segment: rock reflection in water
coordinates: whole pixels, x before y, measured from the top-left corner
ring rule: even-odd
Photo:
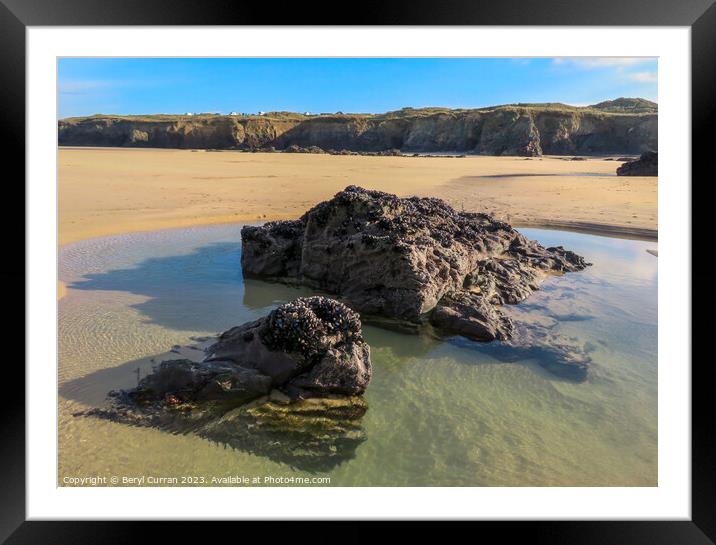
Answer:
[[[345,397],[339,396],[292,401],[275,390],[269,395],[223,413],[218,405],[191,406],[185,404],[159,411],[139,412],[125,405],[109,408],[96,408],[76,415],[101,418],[130,425],[149,427],[176,434],[191,433],[218,443],[308,472],[326,472],[355,457],[357,447],[367,439],[361,421],[367,410],[367,403],[358,396]]]
[[[274,461],[281,462],[305,471],[325,472],[354,457],[357,447],[367,439],[361,421],[367,410],[367,403],[358,396],[346,397],[314,398],[292,402],[277,400],[259,400],[233,410],[197,430],[198,435],[256,455],[264,456]]]

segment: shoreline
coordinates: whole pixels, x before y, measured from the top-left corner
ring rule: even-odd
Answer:
[[[549,230],[564,231],[613,238],[658,242],[658,229],[644,228],[576,221],[560,220],[537,220],[533,222],[528,221],[522,222],[517,222],[511,225],[516,229],[525,228],[533,228]]]
[[[511,224],[514,229],[529,228],[571,232],[604,237],[658,242],[658,230],[588,222],[557,220],[537,220],[518,221]],[[203,218],[198,222],[190,221],[178,221],[169,225],[157,225],[151,228],[141,228],[125,230],[115,230],[109,229],[105,232],[94,234],[89,234],[58,243],[58,250],[71,244],[93,239],[137,233],[147,233],[159,231],[197,227],[198,228],[225,225],[257,225],[272,221],[295,220],[298,216],[288,217],[265,218],[259,221],[246,219],[242,220],[218,218]]]
[[[603,237],[658,242],[658,231],[650,229],[628,228],[618,226],[602,224],[578,222],[552,221],[535,221],[533,222],[522,222],[512,225],[515,229],[528,228],[571,232]],[[93,239],[137,233],[145,233],[165,230],[208,227],[222,225],[240,225],[260,223],[264,222],[234,221],[211,221],[200,223],[182,223],[150,229],[141,229],[109,232],[105,234],[87,236],[75,239],[58,244],[58,251],[71,244]],[[63,299],[67,294],[68,289],[65,283],[57,278],[57,301]],[[280,219],[296,219],[294,218],[276,218]]]
[[[173,152],[180,151],[218,153],[265,154],[291,154],[349,156],[380,157],[427,158],[455,158],[486,157],[505,157],[526,160],[539,160],[543,157],[558,158],[569,161],[576,157],[586,159],[602,159],[616,162],[619,157],[628,157],[634,160],[639,158],[640,153],[615,152],[595,153],[571,153],[532,155],[508,155],[504,156],[476,153],[470,150],[454,150],[432,151],[410,150],[403,151],[396,149],[399,153],[391,154],[384,153],[393,150],[371,151],[343,150],[349,153],[342,153],[335,150],[329,151],[313,152],[308,148],[301,148],[297,151],[254,149],[230,148],[191,148],[169,147],[130,146],[74,145],[58,145],[58,150],[123,151]]]

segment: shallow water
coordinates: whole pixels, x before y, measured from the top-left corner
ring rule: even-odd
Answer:
[[[584,256],[595,265],[583,272],[550,278],[524,303],[511,309],[519,315],[556,321],[555,330],[582,342],[594,360],[587,381],[578,383],[560,379],[543,370],[537,359],[515,360],[499,343],[481,344],[454,337],[443,341],[364,325],[365,338],[371,344],[374,375],[365,397],[370,407],[361,423],[367,438],[356,450],[354,456],[327,472],[312,473],[192,435],[175,435],[161,431],[71,415],[84,409],[102,405],[109,389],[133,386],[137,379],[137,361],[192,342],[193,337],[213,334],[267,313],[273,306],[309,291],[242,278],[240,267],[240,226],[215,226],[122,235],[80,242],[63,247],[60,256],[60,279],[68,283],[68,294],[59,302],[59,485],[68,477],[117,476],[158,477],[190,477],[211,485],[211,476],[282,477],[330,477],[330,486],[651,486],[657,485],[657,258],[647,252],[655,243],[534,229],[520,230],[546,245],[562,245]]]

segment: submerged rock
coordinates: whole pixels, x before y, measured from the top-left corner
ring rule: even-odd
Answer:
[[[197,362],[187,359],[161,361],[155,368],[153,372],[142,379],[136,388],[124,393],[127,399],[137,405],[145,405],[166,403],[173,405],[188,403],[215,402],[222,405],[236,406],[268,393],[272,386],[270,377],[262,374],[255,369],[247,368],[223,361]]]
[[[618,176],[658,176],[658,152],[648,151],[641,155],[638,159],[629,161],[618,167],[616,171]]]
[[[439,302],[430,316],[431,323],[439,328],[473,339],[487,340],[491,339],[506,340],[512,338],[513,326],[512,320],[500,312],[497,307],[489,303],[486,298],[478,294],[465,291],[457,291],[444,296]]]
[[[132,389],[110,392],[112,402],[110,407],[92,410],[84,414],[136,425],[154,427],[177,433],[192,433],[308,470],[328,468],[353,455],[356,447],[366,439],[359,422],[368,407],[360,396],[365,392],[371,377],[370,349],[363,340],[359,315],[343,304],[325,297],[316,296],[303,298],[281,305],[265,317],[231,329],[219,335],[216,341],[205,349],[206,357],[201,361],[178,359],[162,361]]]
[[[526,299],[546,276],[583,270],[588,265],[583,258],[561,247],[546,248],[522,235],[507,224],[482,213],[458,212],[438,198],[400,198],[391,194],[350,186],[330,200],[318,204],[297,220],[270,222],[262,226],[247,226],[242,229],[242,269],[246,276],[301,284],[336,294],[350,306],[366,316],[376,316],[416,323],[431,323],[445,333],[461,335],[479,341],[508,340],[513,337],[513,323],[500,307],[505,304],[514,304]]]

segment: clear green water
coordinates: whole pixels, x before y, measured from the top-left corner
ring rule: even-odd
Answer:
[[[136,384],[136,361],[191,342],[191,337],[213,334],[267,313],[274,305],[309,292],[254,280],[243,282],[240,269],[240,226],[218,226],[132,234],[84,241],[62,248],[59,277],[69,285],[68,295],[59,302],[59,485],[68,477],[107,476],[128,476],[181,477],[244,476],[248,477],[329,476],[331,486],[655,486],[657,482],[657,258],[647,252],[655,243],[534,229],[520,230],[547,245],[561,244],[585,256],[594,266],[583,272],[548,279],[541,290],[513,311],[527,317],[541,316],[556,323],[555,329],[584,343],[594,361],[586,383],[564,381],[544,371],[535,359],[515,361],[497,344],[479,344],[456,338],[443,341],[364,326],[365,338],[371,344],[374,376],[365,398],[370,406],[362,422],[367,438],[350,458],[325,474],[308,474],[280,463],[190,435],[175,435],[71,414],[102,403],[108,390]]]

